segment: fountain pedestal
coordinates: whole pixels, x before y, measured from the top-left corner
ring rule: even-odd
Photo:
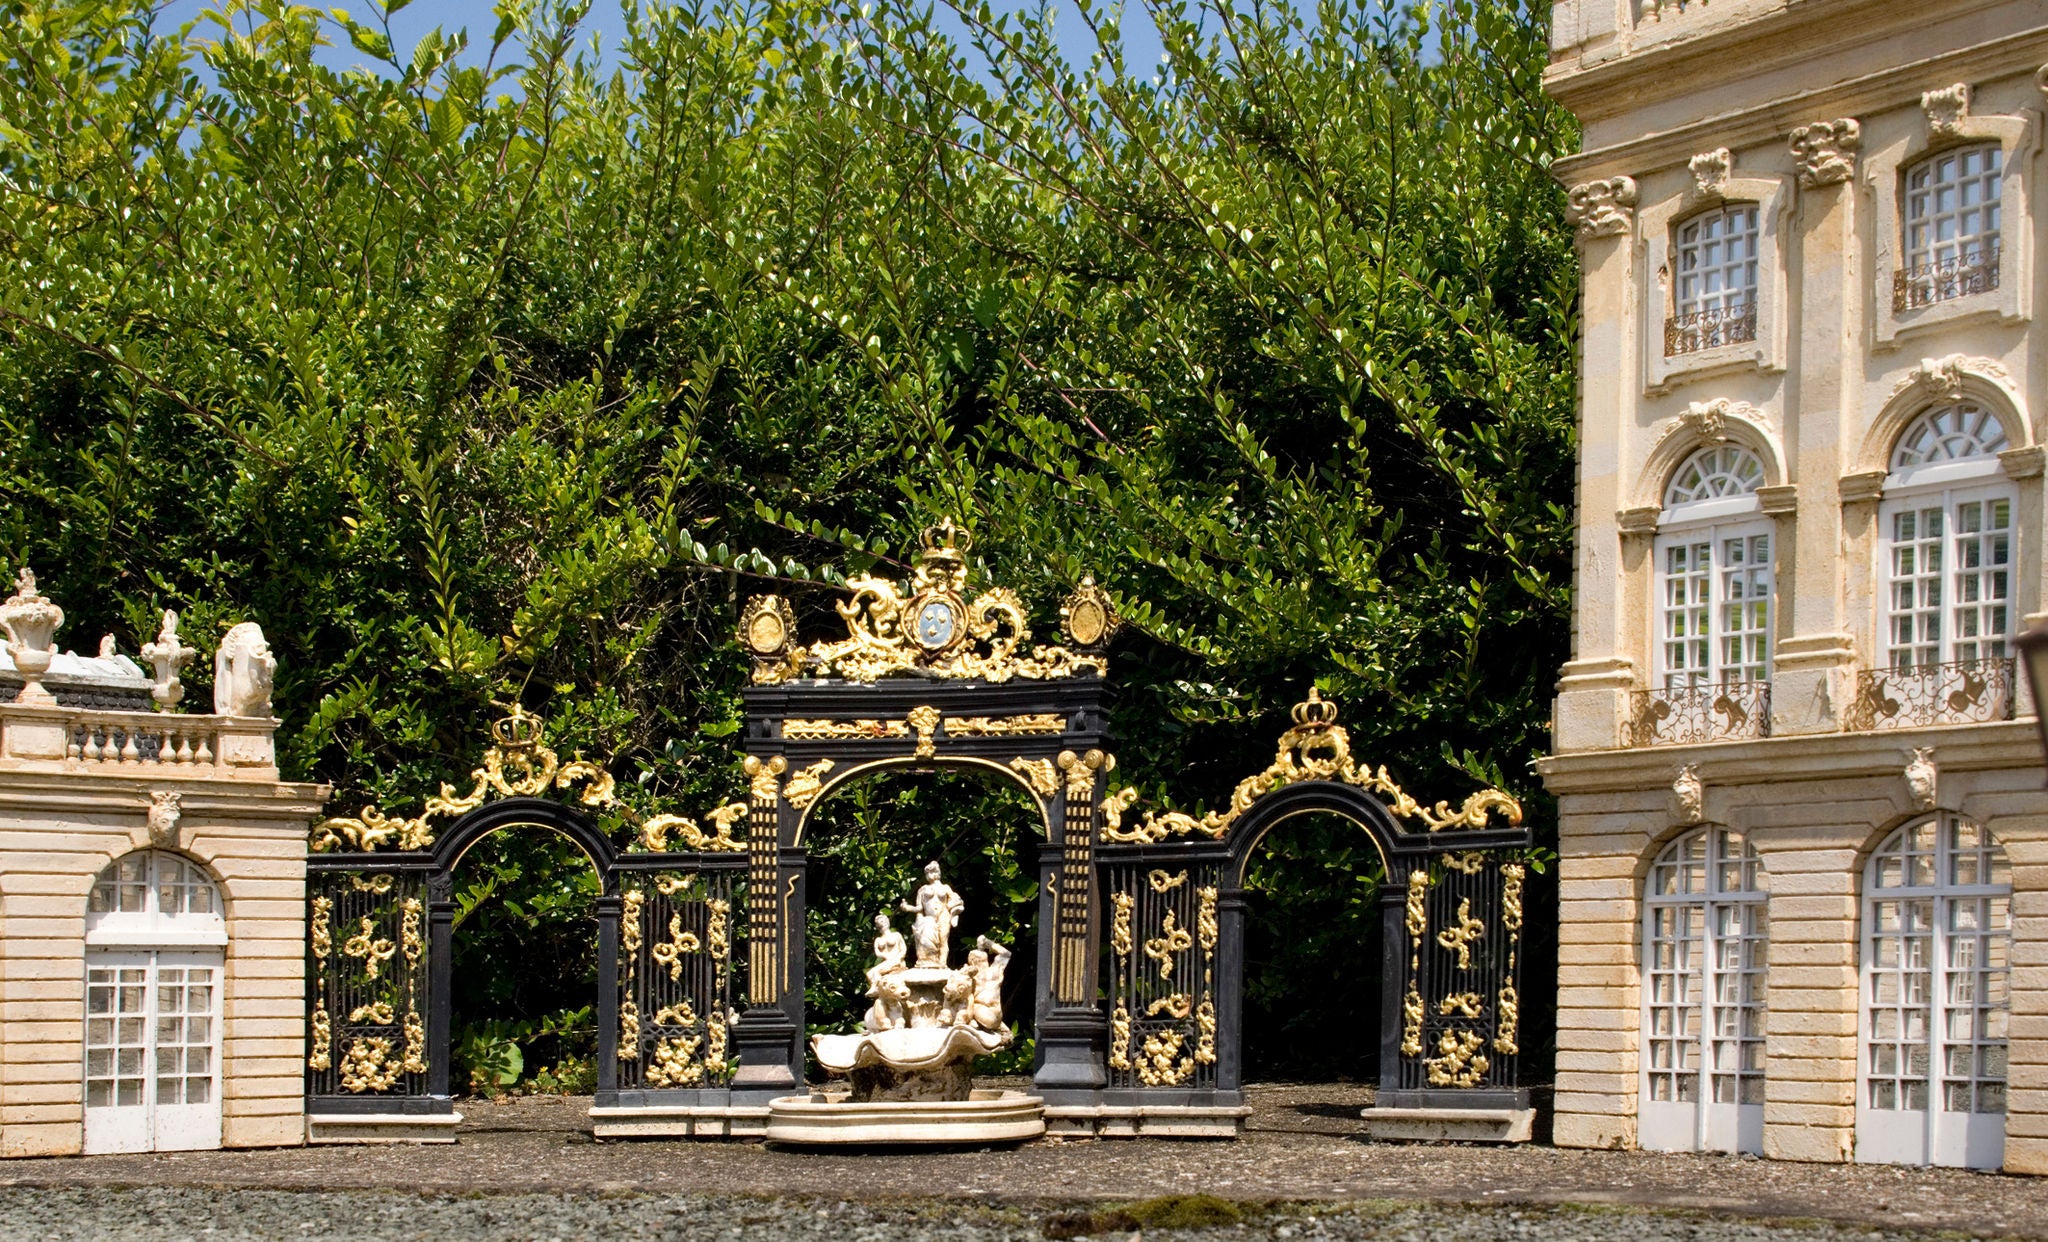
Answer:
[[[860,1033],[815,1035],[810,1043],[819,1064],[828,1074],[849,1079],[848,1091],[820,1090],[770,1100],[766,1136],[770,1141],[797,1144],[959,1144],[1022,1141],[1044,1134],[1044,1100],[1015,1091],[978,1091],[972,1087],[972,1061],[1010,1045],[1011,1033],[1001,1020],[1000,988],[1010,952],[983,937],[958,971],[930,962],[905,969],[902,962],[904,943],[884,917],[877,919],[877,965],[869,971],[870,995],[875,999]],[[924,954],[931,928],[920,919],[920,952]],[[926,871],[930,882],[920,896],[938,884],[935,864]],[[932,957],[944,961],[943,932]]]

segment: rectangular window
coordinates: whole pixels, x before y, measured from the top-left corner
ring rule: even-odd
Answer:
[[[1758,209],[1755,203],[1733,205],[1692,217],[1678,227],[1674,249],[1675,279],[1673,314],[1666,327],[1665,355],[1685,354],[1755,339],[1758,274]]]
[[[2005,658],[2011,632],[2012,500],[2004,496],[1957,497],[1950,494],[1913,502],[1890,512],[1888,526],[1886,648],[1887,664],[1894,669],[1927,668],[1937,664]]]
[[[1894,313],[1997,288],[2000,247],[2002,149],[1994,143],[1943,152],[1915,164],[1905,175],[1904,263],[1895,275]]]
[[[1666,690],[1711,684],[1764,680],[1768,677],[1772,584],[1771,533],[1751,527],[1717,528],[1664,541],[1660,561],[1660,617],[1662,684]]]

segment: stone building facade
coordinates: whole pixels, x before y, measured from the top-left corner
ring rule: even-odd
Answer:
[[[97,658],[54,651],[48,631],[31,635],[23,614],[62,615],[27,579],[0,609],[11,640],[0,663],[0,1099],[0,1157],[290,1144],[305,1142],[304,1057],[305,866],[307,825],[325,801],[322,787],[280,782],[274,754],[267,650],[254,626],[239,626],[223,641],[214,714],[177,712],[177,667],[192,655],[171,628],[144,652],[160,656],[154,681],[105,641]]]
[[[2035,0],[1564,0],[1555,6],[1548,90],[1583,121],[1583,152],[1559,163],[1584,269],[1575,631],[1542,775],[1560,800],[1562,907],[1555,1137],[1562,1145],[1747,1151],[1786,1159],[1954,1164],[2048,1173],[2048,796],[2027,693],[2015,678],[2013,636],[2048,617],[2043,480],[2048,334],[2040,327],[2044,92],[2048,91],[2048,12]]]

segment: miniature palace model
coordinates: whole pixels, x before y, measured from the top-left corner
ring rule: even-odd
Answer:
[[[411,818],[367,808],[316,825],[308,867],[307,1113],[315,1142],[451,1136],[455,1115],[448,1064],[453,864],[486,833],[521,824],[558,830],[587,852],[599,875],[599,1077],[592,1117],[597,1134],[804,1137],[798,1115],[885,1103],[976,1103],[967,1074],[973,1056],[1006,1041],[997,993],[1008,950],[982,942],[955,968],[947,941],[958,913],[935,867],[912,903],[913,944],[880,918],[870,1018],[863,1033],[818,1039],[819,1062],[853,1075],[852,1091],[809,1094],[804,1086],[804,887],[808,816],[840,786],[883,771],[978,770],[1026,789],[1042,817],[1032,1092],[998,1108],[995,1124],[1058,1134],[1235,1136],[1246,1113],[1241,1092],[1242,878],[1248,857],[1271,826],[1297,813],[1330,812],[1358,823],[1385,858],[1382,1081],[1367,1127],[1389,1136],[1526,1139],[1530,1116],[1517,1077],[1525,831],[1518,804],[1498,790],[1479,791],[1458,807],[1420,804],[1353,754],[1334,705],[1310,691],[1267,768],[1241,782],[1223,811],[1135,810],[1136,790],[1109,788],[1116,764],[1107,730],[1106,650],[1120,623],[1107,592],[1085,580],[1063,606],[1066,645],[1034,645],[1020,598],[1000,586],[969,593],[968,536],[948,523],[927,532],[909,584],[862,577],[838,608],[845,636],[802,646],[790,603],[771,594],[748,601],[739,628],[755,670],[744,696],[747,797],[697,818],[666,814],[639,819],[617,800],[604,765],[549,750],[538,719],[518,709],[500,723],[466,793],[448,785]],[[623,847],[599,823],[624,820],[633,836]]]

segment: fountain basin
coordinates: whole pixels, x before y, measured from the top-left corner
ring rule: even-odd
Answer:
[[[1043,1098],[1007,1090],[974,1090],[966,1100],[853,1101],[847,1091],[818,1091],[771,1100],[765,1137],[770,1141],[797,1145],[980,1144],[1030,1141],[1045,1134]]]

